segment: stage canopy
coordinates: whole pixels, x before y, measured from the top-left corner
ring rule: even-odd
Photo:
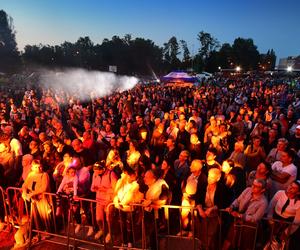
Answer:
[[[165,83],[194,83],[198,81],[198,78],[193,76],[188,75],[186,72],[182,72],[174,71],[175,72],[170,72],[170,73],[166,75],[161,78],[161,81]]]

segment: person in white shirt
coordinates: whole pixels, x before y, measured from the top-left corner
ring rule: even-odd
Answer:
[[[16,139],[12,137],[12,128],[11,126],[7,126],[3,128],[3,134],[0,130],[0,165],[2,166],[3,170],[3,177],[0,181],[0,185],[1,185],[5,188],[10,185],[15,185],[21,174],[22,173],[21,168],[22,152],[22,148],[20,142]]]
[[[272,164],[276,161],[280,161],[281,155],[282,152],[285,151],[288,145],[288,143],[287,139],[283,138],[278,139],[278,140],[276,148],[271,149],[271,150],[268,155],[266,159],[266,163],[267,162],[271,164]]]
[[[21,165],[22,155],[23,155],[22,146],[19,140],[15,138],[14,139],[13,132],[13,127],[11,126],[6,126],[3,131],[6,134],[11,137],[10,142],[10,149],[13,154],[14,160],[14,164],[15,168],[17,171],[18,172]]]
[[[133,238],[132,227],[132,221],[135,213],[135,207],[129,204],[135,204],[140,202],[143,198],[143,194],[139,192],[139,185],[137,181],[137,175],[135,171],[129,167],[125,167],[122,174],[121,173],[121,178],[117,182],[115,188],[114,194],[114,198],[113,202],[115,207],[120,211],[121,220],[120,227],[121,225],[123,235],[122,238],[123,241],[122,246],[132,247]]]
[[[294,152],[290,150],[288,150],[283,152],[282,151],[280,161],[277,161],[273,163],[271,176],[272,180],[271,197],[278,191],[281,190],[286,190],[289,185],[290,184],[294,181],[296,180],[297,172],[297,168],[293,163],[294,156]]]
[[[43,193],[50,191],[50,182],[48,174],[42,170],[42,166],[39,160],[33,160],[32,163],[31,171],[26,178],[22,186],[22,198],[26,201],[31,202],[32,215],[35,225],[38,230],[43,230],[46,228],[49,233],[51,222],[50,224],[51,209],[46,198]]]
[[[273,228],[273,233],[274,237],[273,237],[272,241],[276,241],[280,243],[287,240],[288,238],[292,236],[295,231],[299,228],[300,222],[300,180],[298,180],[293,182],[288,186],[286,190],[281,190],[276,193],[269,204],[267,217],[268,217],[270,224]],[[289,222],[284,224],[283,221]],[[276,221],[272,220],[275,219]],[[280,220],[281,222],[277,221]]]
[[[23,169],[22,174],[20,181],[20,183],[24,182],[26,179],[31,170],[31,164],[33,160],[34,159],[32,155],[28,154],[27,154],[22,157],[22,165]]]
[[[167,183],[163,179],[159,179],[157,174],[152,170],[148,170],[145,174],[144,179],[145,184],[149,187],[145,195],[145,199],[143,203],[146,207],[152,205],[159,207],[166,204],[168,200],[169,196],[169,188]]]
[[[64,176],[62,181],[57,191],[56,196],[56,206],[57,204],[56,216],[60,216],[62,211],[61,202],[62,196],[65,195],[69,198],[68,199],[73,206],[74,210],[76,206],[77,191],[78,187],[78,177],[76,173],[76,169],[74,166],[70,166],[66,171],[66,175]]]
[[[88,197],[91,184],[90,182],[90,178],[89,167],[83,166],[83,165],[79,157],[74,156],[73,158],[72,156],[72,161],[69,167],[73,166],[75,167],[77,171],[78,181],[78,187],[77,192],[79,197]],[[87,218],[89,207],[88,205],[87,207],[87,203],[83,203],[81,208],[76,210],[75,217],[77,224],[75,228],[75,233],[79,233],[81,226],[80,221],[84,220],[82,221],[88,220],[87,224],[89,224],[88,227],[88,231],[87,236],[91,236],[93,233],[93,228],[94,227],[90,226],[91,222],[90,218],[91,217]],[[78,213],[82,208],[83,214],[82,212],[80,217]]]
[[[13,137],[13,127],[11,126],[6,126],[3,131],[6,134],[10,136],[11,136],[10,145],[11,149],[14,153],[15,158],[16,157],[19,157],[23,155],[22,150],[22,146],[19,140]]]
[[[153,170],[148,170],[145,174],[144,179],[144,183],[149,187],[145,195],[145,199],[143,202],[144,208],[146,212],[145,213],[146,226],[147,234],[150,235],[150,245],[151,249],[157,249],[156,241],[154,231],[154,220],[157,220],[154,216],[153,209],[158,210],[163,205],[167,204],[169,197],[169,188],[165,180],[159,178],[158,173]],[[158,213],[160,218],[156,221],[163,221],[162,214]]]
[[[201,202],[203,202],[206,190],[207,182],[207,177],[202,170],[203,165],[202,160],[196,159],[192,161],[190,168],[190,174],[186,181],[182,182],[182,190],[183,194],[181,206],[186,207],[190,206],[195,207]],[[191,217],[189,217],[192,210],[187,208],[181,210],[182,231],[177,234],[178,236],[182,235],[185,236],[192,237],[192,233],[193,232],[189,231],[192,222]]]
[[[106,243],[110,242],[111,238],[111,234],[112,210],[109,211],[109,207],[108,206],[113,200],[114,191],[117,180],[116,174],[105,166],[105,161],[100,162],[96,162],[93,166],[94,173],[93,175],[91,189],[92,192],[96,192],[96,221],[98,225],[98,231],[94,237],[97,241],[104,233],[107,222],[108,233],[105,239]],[[112,205],[110,208],[113,209]]]

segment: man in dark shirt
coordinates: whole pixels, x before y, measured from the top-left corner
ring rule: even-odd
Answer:
[[[176,144],[180,147],[181,150],[187,149],[190,143],[190,135],[186,130],[185,128],[186,124],[186,120],[183,120],[179,122],[179,129],[176,140]]]
[[[173,138],[168,138],[166,142],[167,151],[164,156],[165,159],[170,163],[172,168],[174,168],[174,163],[176,159],[178,159],[180,153],[180,149],[177,147]]]
[[[79,157],[84,167],[89,167],[89,170],[91,170],[92,166],[96,161],[96,159],[94,159],[94,155],[87,149],[83,148],[83,146],[82,142],[78,139],[74,139],[72,142],[72,146],[75,152],[75,156]]]

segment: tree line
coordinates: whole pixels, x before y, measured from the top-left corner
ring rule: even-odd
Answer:
[[[110,65],[117,66],[117,72],[121,74],[134,75],[140,75],[163,74],[172,70],[183,70],[195,72],[207,71],[210,72],[215,72],[221,69],[233,69],[239,65],[244,71],[253,70],[271,70],[275,68],[276,56],[273,48],[263,54],[259,52],[252,38],[236,38],[232,45],[228,43],[221,44],[218,40],[209,33],[202,31],[197,34],[197,39],[199,43],[199,48],[195,55],[190,52],[190,48],[185,40],[179,40],[174,36],[161,46],[155,44],[155,42],[149,39],[139,38],[132,38],[131,34],[126,34],[124,37],[114,36],[110,39],[104,39],[101,44],[95,44],[88,36],[79,38],[76,42],[72,43],[66,41],[62,44],[53,46],[41,44],[37,45],[26,45],[23,52],[18,51],[15,36],[16,32],[13,25],[13,20],[4,10],[0,10],[0,71],[7,71],[14,70],[19,67],[26,67],[30,65],[38,65],[50,67],[80,67],[95,70],[107,71]]]

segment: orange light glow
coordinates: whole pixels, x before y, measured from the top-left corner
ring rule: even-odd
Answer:
[[[190,138],[190,140],[191,144],[195,145],[200,144],[200,142],[197,136],[198,135],[192,134]]]
[[[146,140],[147,136],[147,132],[146,131],[142,131],[141,134],[141,138],[144,140]]]
[[[135,152],[132,152],[128,155],[127,160],[127,162],[129,166],[133,166],[138,163],[138,161],[141,155],[138,151],[133,151]]]

